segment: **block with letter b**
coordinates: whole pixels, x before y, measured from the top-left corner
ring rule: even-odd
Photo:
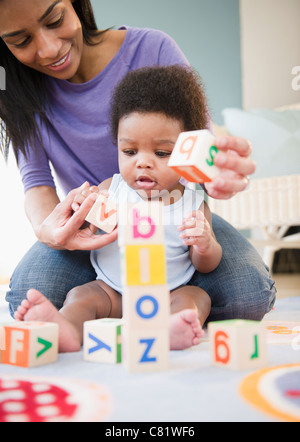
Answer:
[[[214,177],[218,175],[220,171],[214,164],[214,157],[218,151],[214,144],[215,142],[215,137],[207,130],[200,130],[198,131],[184,132],[180,134],[176,143],[169,161],[168,166],[174,170],[189,181],[199,183],[210,182]]]
[[[87,221],[107,233],[111,233],[117,225],[118,221],[118,212],[116,204],[112,201],[108,199],[103,195],[100,194],[98,198],[91,209],[86,218],[86,222]]]
[[[123,322],[121,319],[109,318],[105,318],[101,319],[84,322],[84,359],[91,362],[108,363],[114,364],[121,363],[122,327]]]
[[[128,245],[151,244],[164,244],[163,212],[163,203],[159,202],[141,202],[143,203],[131,204],[121,204],[119,208],[119,237],[118,241],[120,246]]]
[[[264,368],[267,364],[267,346],[265,326],[260,322],[244,320],[224,320],[226,321],[212,322],[208,324],[208,329],[211,345],[212,356],[213,364],[222,367],[234,370],[254,370]]]
[[[58,354],[58,342],[59,328],[58,324],[53,323],[33,322],[12,322],[1,327],[1,333],[2,363],[12,365],[23,367],[33,367],[56,362]]]

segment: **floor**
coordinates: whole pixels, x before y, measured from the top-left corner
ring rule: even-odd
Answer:
[[[57,363],[29,369],[5,365],[0,365],[0,423],[2,418],[1,413],[1,389],[10,387],[13,399],[16,394],[16,386],[21,387],[30,383],[34,386],[28,397],[30,401],[37,400],[36,396],[40,390],[51,388],[51,392],[63,390],[68,396],[68,402],[61,407],[65,414],[70,402],[76,404],[76,412],[72,418],[68,414],[56,418],[51,415],[59,406],[39,406],[41,421],[61,420],[123,422],[177,422],[213,422],[217,421],[234,422],[264,422],[293,421],[293,405],[299,407],[300,383],[300,348],[299,335],[292,336],[295,346],[287,333],[272,336],[268,343],[268,362],[267,371],[258,372],[259,376],[266,376],[269,383],[278,372],[280,376],[282,368],[293,371],[288,376],[296,375],[296,379],[290,378],[294,382],[288,391],[293,393],[293,404],[286,403],[289,414],[277,410],[285,403],[281,397],[277,408],[262,407],[261,402],[257,405],[256,379],[251,378],[257,374],[247,371],[236,372],[213,366],[211,362],[211,345],[207,338],[200,345],[188,350],[170,352],[169,368],[167,372],[144,374],[129,374],[121,364],[111,365],[84,362],[82,352],[59,355]],[[299,278],[279,278],[279,297],[274,309],[265,319],[275,329],[300,330],[300,289],[297,296],[285,296],[299,289]],[[0,323],[10,320],[4,300],[5,285],[0,290]],[[10,411],[9,420],[29,420],[29,414],[11,413],[12,406],[10,401],[8,406]],[[40,393],[39,402],[46,401],[54,395]],[[300,410],[296,408],[296,422],[300,421]],[[251,393],[251,398],[247,397],[247,391]],[[9,393],[5,390],[6,401]],[[288,282],[286,290],[283,284]]]

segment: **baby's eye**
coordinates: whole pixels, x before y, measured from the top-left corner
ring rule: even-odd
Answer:
[[[154,154],[160,158],[165,158],[170,156],[171,154],[171,152],[162,151],[158,151]]]
[[[127,150],[123,150],[123,153],[128,156],[132,156],[136,154],[136,151],[132,149],[125,149]]]

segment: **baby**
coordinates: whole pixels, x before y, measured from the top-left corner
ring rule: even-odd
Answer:
[[[176,66],[143,68],[128,74],[116,89],[113,97],[111,119],[112,132],[118,146],[119,165],[120,173],[104,181],[97,187],[90,187],[87,182],[76,196],[72,207],[75,212],[91,192],[101,192],[116,202],[125,200],[131,203],[143,201],[163,201],[164,207],[165,233],[166,257],[171,316],[170,325],[170,349],[175,350],[184,349],[200,343],[202,328],[210,313],[211,305],[209,294],[199,287],[188,285],[195,271],[206,273],[213,271],[220,263],[222,256],[222,249],[213,232],[210,211],[204,200],[202,192],[195,192],[185,187],[180,181],[180,176],[168,166],[169,159],[180,132],[207,128],[207,105],[200,81],[191,68]],[[68,294],[63,308],[59,311],[38,291],[30,290],[15,314],[16,320],[57,322],[60,326],[59,352],[80,351],[83,338],[83,322],[107,317],[114,318],[122,318],[122,287],[120,279],[120,251],[116,240],[103,248],[91,253],[91,261],[97,274],[97,280],[71,290]]]

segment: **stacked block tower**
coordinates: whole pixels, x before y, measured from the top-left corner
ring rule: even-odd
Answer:
[[[123,294],[123,313],[122,344],[122,361],[129,372],[139,372],[160,371],[168,368],[170,299],[167,283],[163,223],[162,218],[163,204],[158,202],[144,203],[120,206],[119,219],[119,243],[121,250],[121,259]]]

